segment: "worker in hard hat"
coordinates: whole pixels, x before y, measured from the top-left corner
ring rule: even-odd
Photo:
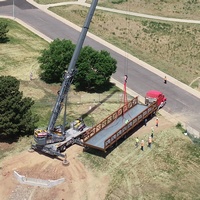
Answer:
[[[144,140],[142,140],[141,143],[141,150],[144,151]]]
[[[74,124],[74,129],[78,129],[81,124],[81,120],[79,119],[77,119],[75,120],[73,126]]]
[[[156,125],[158,128],[158,116],[156,119]]]

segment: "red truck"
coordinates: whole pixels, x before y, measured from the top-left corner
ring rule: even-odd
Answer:
[[[147,92],[145,98],[145,104],[148,105],[154,102],[157,102],[158,109],[162,108],[166,103],[167,98],[165,96],[162,92],[155,90],[151,90]]]

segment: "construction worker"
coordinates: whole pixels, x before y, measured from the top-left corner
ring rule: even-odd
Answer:
[[[167,77],[165,75],[164,80],[164,84],[167,84]]]
[[[144,120],[144,124],[146,127],[147,123],[147,118],[145,118]]]
[[[153,140],[154,133],[154,129],[155,128],[151,127],[151,136]]]
[[[141,143],[141,150],[144,151],[144,140],[142,140]]]
[[[156,125],[158,128],[158,116],[156,119]]]
[[[125,121],[125,123],[126,125],[129,121],[127,118]]]
[[[77,119],[75,120],[73,126],[74,124],[74,129],[78,129],[81,124],[81,120],[79,119]]]
[[[137,149],[139,142],[138,136],[135,140],[135,145]]]
[[[152,148],[151,147],[152,141],[152,137],[149,137],[148,140],[148,147]]]

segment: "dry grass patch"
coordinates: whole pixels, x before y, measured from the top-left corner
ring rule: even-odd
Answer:
[[[200,2],[197,0],[184,0],[180,1],[168,0],[156,0],[152,1],[142,0],[133,0],[129,1],[125,0],[102,0],[98,2],[98,6],[100,6],[108,8],[112,8],[120,10],[129,11],[133,12],[146,14],[155,15],[166,17],[182,18],[187,19],[194,19],[199,20],[200,14]],[[37,3],[42,4],[46,4],[59,3],[64,2],[63,0],[35,0]],[[66,2],[77,2],[77,0],[67,0]],[[92,0],[86,0],[86,3],[90,3],[91,5]]]
[[[179,1],[169,0],[155,0],[151,1],[143,0],[133,0],[129,1],[123,0],[111,0],[113,1],[107,0],[103,0],[99,1],[99,6],[107,7],[122,10],[129,11],[146,14],[170,17],[180,18],[193,19],[199,20],[200,14],[200,2],[197,0],[183,0]],[[89,2],[93,2],[90,0],[86,1]]]
[[[44,90],[42,89],[30,87],[24,87],[21,83],[20,90],[24,92],[23,93],[24,96],[32,98],[34,100],[38,100],[44,98],[45,94]]]
[[[14,75],[17,79],[22,80],[26,80],[27,82],[30,78],[30,72],[32,71],[34,74],[35,78],[38,77],[38,68],[37,58],[39,55],[41,50],[45,48],[46,48],[48,43],[38,37],[37,36],[20,25],[16,23],[11,20],[4,20],[8,23],[8,27],[9,31],[8,34],[9,42],[0,45],[0,66],[1,66],[0,70],[0,74],[3,75]]]
[[[108,175],[111,180],[107,192],[106,199],[186,199],[199,199],[198,185],[200,184],[199,167],[199,163],[198,156],[193,156],[188,148],[193,146],[189,138],[185,136],[177,129],[172,126],[164,119],[160,116],[160,126],[157,130],[155,127],[154,141],[151,149],[147,147],[147,139],[150,134],[150,127],[154,124],[154,120],[148,122],[148,127],[143,127],[141,128],[122,143],[109,154],[107,155],[106,159],[93,154],[85,153],[81,156],[81,160],[95,171],[100,171]],[[134,144],[136,135],[137,136],[145,141],[144,153],[139,148],[135,149]]]

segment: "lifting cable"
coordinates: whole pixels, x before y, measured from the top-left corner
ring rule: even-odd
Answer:
[[[128,42],[130,27],[130,22],[129,17],[130,17],[127,13],[126,18],[126,29],[127,33],[126,31],[125,42],[125,57],[124,55],[125,60],[124,73],[124,105],[128,106],[127,105],[128,102],[127,97],[127,89],[126,91],[128,76],[128,66],[129,68],[128,63],[129,65],[128,56]],[[127,2],[126,11],[129,12],[130,10],[130,8],[129,1]],[[123,116],[124,118],[124,113]]]
[[[128,44],[129,28],[129,16],[127,13],[126,18],[126,28],[127,32],[125,38],[125,53],[124,60],[125,58],[124,74],[124,105],[128,104],[127,103],[127,94],[126,90],[128,75]],[[127,4],[126,10],[129,11],[130,7],[129,6],[129,0]]]
[[[124,75],[127,75],[128,73],[128,45],[129,39],[128,41],[130,29],[130,15],[127,13],[130,12],[130,8],[129,1],[127,1],[127,5],[126,8],[127,14],[125,16],[126,23],[126,27],[125,42],[125,54],[124,58],[125,60],[124,64],[125,62],[124,71]]]
[[[126,91],[127,84],[128,74],[127,76],[128,72],[128,42],[129,30],[130,24],[129,20],[129,16],[128,14],[124,17],[126,17],[126,29],[125,44],[125,53],[124,60],[125,58],[124,65],[125,63],[124,68],[124,85],[123,100],[124,105],[127,105],[128,104],[127,95],[127,89]],[[129,2],[129,0],[126,7],[126,11],[130,11]],[[123,119],[124,118],[124,114],[122,114]]]

